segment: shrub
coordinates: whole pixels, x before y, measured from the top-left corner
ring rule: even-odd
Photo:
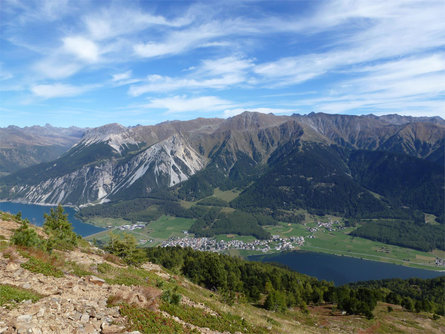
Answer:
[[[47,248],[49,251],[53,248],[60,249],[71,249],[75,247],[78,243],[79,236],[74,232],[73,232],[71,223],[68,221],[67,214],[64,213],[63,207],[59,204],[56,209],[51,209],[50,214],[44,214],[45,221],[43,225],[44,230],[49,236],[47,244]]]
[[[108,243],[104,248],[107,251],[121,258],[126,263],[129,265],[138,266],[146,261],[146,257],[145,253],[142,249],[137,247],[137,243],[135,237],[129,234],[125,233],[123,238],[117,234],[110,232],[110,239]]]
[[[45,248],[45,241],[38,235],[34,229],[29,226],[29,220],[25,219],[21,221],[21,226],[16,230],[11,238],[11,242],[15,245],[34,248]]]
[[[165,302],[169,304],[171,304],[178,305],[180,302],[182,298],[182,296],[181,295],[177,293],[177,287],[173,288],[175,289],[169,289],[163,292],[162,296],[161,294],[161,299]]]
[[[206,310],[187,305],[179,305],[163,303],[161,306],[161,310],[173,316],[175,316],[187,323],[189,323],[199,327],[206,327],[219,332],[228,332],[233,333],[237,332],[250,333],[270,333],[264,328],[251,325],[243,318],[238,315],[235,315],[228,312],[221,312],[217,315],[209,314]]]
[[[140,308],[126,304],[123,304],[120,309],[121,315],[126,316],[132,330],[137,330],[143,333],[162,333],[166,334],[187,333],[198,333],[197,331],[184,327],[172,319],[166,317],[159,313],[151,311],[146,309]]]
[[[63,272],[58,269],[50,263],[46,262],[41,259],[31,256],[29,260],[25,263],[21,264],[23,268],[35,273],[40,273],[46,276],[53,276],[59,278],[64,276]]]
[[[284,293],[280,292],[281,291],[272,290],[268,295],[266,299],[264,304],[264,308],[268,310],[282,312],[286,311],[287,307],[286,300]]]

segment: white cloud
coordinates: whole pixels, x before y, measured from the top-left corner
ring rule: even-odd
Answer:
[[[73,54],[82,60],[89,62],[94,62],[98,61],[99,55],[99,49],[97,45],[92,41],[85,38],[81,36],[75,36],[71,37],[65,37],[63,40],[64,49],[68,52]]]
[[[189,18],[186,15],[178,19],[169,21],[165,17],[157,15],[152,15],[137,9],[120,6],[111,5],[111,6],[104,8],[97,12],[90,13],[83,17],[83,21],[89,34],[93,39],[102,40],[116,37],[117,36],[132,34],[146,29],[153,26],[179,27],[190,22]]]
[[[9,79],[13,78],[13,77],[12,73],[11,73],[4,68],[3,63],[0,62],[0,81],[8,80]]]
[[[183,77],[171,77],[154,74],[148,76],[143,84],[130,86],[129,94],[133,96],[138,96],[146,93],[155,92],[168,92],[178,90],[215,89],[223,89],[235,85],[248,83],[247,75],[249,71],[253,66],[252,60],[231,56],[222,58],[203,60],[201,64],[196,68],[192,68],[190,73]]]
[[[166,110],[168,114],[174,113],[193,112],[191,111],[203,112],[218,111],[226,109],[234,105],[231,101],[225,100],[215,96],[210,96],[192,97],[190,98],[186,96],[176,96],[172,97],[152,99],[149,104],[144,105],[145,108]]]
[[[200,80],[199,79],[177,78],[168,77],[156,75],[150,75],[147,79],[145,84],[130,87],[129,92],[130,96],[138,96],[146,93],[155,92],[168,92],[178,90],[208,89],[221,89],[231,85],[237,84],[242,82],[244,78],[236,74],[228,74],[224,76]]]
[[[69,97],[79,95],[91,89],[93,86],[76,86],[65,84],[55,83],[57,84],[50,84],[36,85],[30,88],[32,92],[35,96],[47,99],[62,97]]]
[[[60,18],[68,13],[70,9],[70,6],[68,0],[45,0],[43,1],[37,1],[41,4],[39,5],[41,11],[40,13],[44,15],[42,16],[49,20],[55,20],[60,19]]]
[[[120,81],[130,79],[132,75],[132,70],[124,72],[123,73],[119,73],[112,75],[112,81]]]
[[[298,27],[291,25],[287,29],[297,29],[300,33],[309,35],[314,32],[312,28],[319,32],[329,32],[332,37],[332,43],[326,43],[327,50],[323,52],[286,57],[259,65],[255,68],[255,72],[268,80],[273,80],[275,86],[296,84],[336,71],[348,72],[355,65],[363,66],[370,62],[381,61],[385,62],[392,57],[404,57],[445,45],[445,22],[442,17],[445,10],[445,1],[431,1],[427,4],[423,1],[355,1],[339,0],[328,2],[314,15],[308,19],[297,22]]]
[[[365,67],[358,67],[356,73],[360,75],[358,78],[345,80],[337,86],[335,91],[322,97],[295,101],[296,106],[304,106],[320,112],[335,113],[354,112],[352,111],[379,113],[402,113],[416,115],[438,115],[445,116],[445,63],[445,54],[435,54],[422,56],[409,57]]]
[[[206,98],[216,98],[216,91],[235,87],[241,91],[236,96],[241,96],[244,90],[252,101],[251,105],[290,106],[288,92],[316,90],[317,99],[296,100],[294,105],[326,112],[365,111],[378,112],[387,108],[401,113],[403,109],[442,113],[444,96],[445,47],[445,2],[441,0],[332,0],[304,3],[304,14],[296,12],[301,7],[288,4],[289,12],[269,11],[262,5],[247,3],[222,3],[217,6],[200,3],[185,4],[181,9],[162,10],[166,7],[140,2],[114,1],[109,3],[90,1],[73,3],[66,0],[5,0],[4,14],[0,27],[9,43],[5,59],[6,74],[0,74],[0,79],[9,78],[8,87],[32,87],[35,95],[52,97],[50,87],[54,88],[54,94],[74,94],[87,86],[92,77],[107,78],[106,85],[110,87],[129,85],[128,94],[134,98],[149,93],[159,96],[173,92],[179,96],[151,101],[173,103],[178,100],[196,100],[199,93]],[[68,78],[75,74],[78,85],[40,85],[43,80]],[[242,110],[233,104],[220,111],[230,115]],[[272,100],[281,99],[276,103],[263,103],[265,89]],[[301,85],[313,79],[321,79],[307,88]],[[10,56],[25,50],[15,63]],[[165,62],[157,60],[171,56],[168,70]],[[43,28],[46,32],[44,40],[36,37],[41,35]],[[186,93],[193,94],[194,98],[183,97]],[[257,96],[262,102],[255,101],[251,96]],[[192,50],[193,56],[183,55]],[[130,67],[134,70],[121,73]],[[281,110],[271,108],[272,113]],[[182,66],[189,69],[180,71]]]
[[[134,53],[138,56],[145,58],[151,58],[155,57],[179,54],[192,49],[203,47],[205,42],[213,38],[225,35],[227,33],[220,29],[219,25],[207,23],[199,26],[178,31],[171,31],[163,41],[152,41],[144,43],[137,43],[134,47]]]
[[[231,56],[215,59],[209,59],[203,60],[201,65],[197,72],[206,74],[211,75],[219,75],[231,73],[237,73],[246,71],[253,67],[253,60],[239,57]]]
[[[47,58],[35,64],[33,67],[39,74],[46,78],[57,79],[65,78],[70,76],[76,73],[82,68],[81,64],[75,62],[71,62],[65,59],[58,57],[50,57],[52,58]]]

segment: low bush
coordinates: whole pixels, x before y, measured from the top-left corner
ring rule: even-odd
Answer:
[[[29,226],[29,220],[25,219],[21,221],[21,225],[14,233],[11,238],[12,244],[25,247],[30,247],[37,248],[46,249],[45,240],[38,235],[34,229]]]
[[[233,333],[237,332],[248,333],[264,333],[268,332],[265,328],[255,327],[247,323],[242,317],[228,313],[222,313],[218,315],[213,315],[200,308],[190,306],[181,304],[179,305],[163,303],[160,309],[172,315],[177,317],[186,322],[199,327],[207,327],[213,330],[221,332],[228,332]]]
[[[42,296],[30,290],[15,287],[7,285],[0,284],[0,306],[8,305],[10,307],[24,300],[30,300],[34,302],[38,301]]]
[[[24,268],[34,273],[40,273],[46,276],[51,276],[59,278],[64,276],[63,272],[50,263],[46,262],[41,259],[31,256],[27,262],[20,265]]]
[[[120,311],[121,315],[126,316],[132,330],[137,330],[143,333],[161,333],[166,334],[187,333],[185,334],[194,333],[199,333],[198,331],[187,328],[178,323],[172,319],[166,317],[159,313],[126,304],[121,304]]]
[[[177,287],[174,287],[176,288],[166,290],[162,293],[161,298],[166,303],[178,305],[180,302],[182,298],[182,296],[178,293],[177,292]]]
[[[136,239],[132,235],[125,233],[122,238],[120,235],[114,233],[110,233],[110,239],[108,243],[104,248],[108,252],[121,258],[126,264],[134,266],[138,266],[147,260],[146,254],[142,249],[137,247],[137,243]]]

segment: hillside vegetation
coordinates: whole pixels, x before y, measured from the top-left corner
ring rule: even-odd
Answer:
[[[121,333],[135,331],[142,333],[324,333],[340,333],[366,330],[370,332],[387,333],[413,331],[438,334],[444,327],[444,304],[439,298],[445,279],[373,282],[336,288],[331,284],[272,265],[252,262],[217,254],[178,248],[162,248],[140,249],[131,237],[121,238],[114,236],[106,246],[107,252],[92,246],[79,237],[73,238],[57,233],[57,227],[67,228],[63,209],[59,208],[46,217],[44,229],[33,227],[17,216],[2,213],[0,223],[0,300],[4,306],[0,310],[1,326],[9,333],[19,333],[31,330],[36,333],[75,332],[102,333]]]

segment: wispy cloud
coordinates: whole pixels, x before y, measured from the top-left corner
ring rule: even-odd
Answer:
[[[206,46],[204,43],[216,37],[225,35],[225,32],[220,30],[218,25],[208,23],[199,26],[180,31],[174,31],[168,34],[166,38],[162,41],[152,41],[144,43],[137,43],[134,47],[134,53],[138,56],[145,58],[148,58],[178,54],[188,50]]]
[[[392,57],[408,56],[427,51],[435,47],[445,46],[445,21],[440,18],[445,10],[445,3],[441,1],[431,1],[427,7],[423,1],[391,1],[387,2],[377,1],[356,1],[338,0],[329,2],[324,6],[310,19],[301,21],[306,32],[310,32],[309,27],[318,24],[317,32],[330,31],[335,38],[328,46],[328,50],[318,53],[311,53],[290,57],[286,57],[258,65],[254,71],[266,79],[273,80],[277,86],[301,83],[333,71],[354,72],[353,66],[366,64],[375,61],[388,61]]]
[[[117,73],[112,75],[112,81],[122,81],[130,79],[132,75],[132,70],[121,73]]]
[[[188,109],[191,118],[203,110],[212,110],[213,115],[233,115],[245,109],[278,113],[290,113],[296,111],[319,111],[343,113],[384,112],[439,114],[444,116],[445,30],[445,2],[441,0],[342,0],[278,2],[272,7],[262,1],[233,2],[215,1],[209,3],[196,1],[179,3],[115,0],[111,2],[87,0],[3,0],[0,24],[2,49],[0,59],[1,101],[8,101],[5,107],[12,108],[32,94],[31,102],[45,99],[45,104],[55,109],[61,108],[61,98],[52,104],[51,99],[58,97],[81,96],[94,88],[98,90],[98,95],[87,97],[91,108],[102,109],[106,103],[122,106],[147,104],[169,113]]]
[[[185,96],[173,96],[175,97],[159,98],[153,99],[147,104],[143,107],[150,109],[158,109],[165,110],[165,112],[169,114],[189,112],[195,111],[202,113],[206,113],[216,111],[220,111],[233,106],[233,102],[219,98],[220,97],[212,96],[189,97]]]
[[[245,84],[248,82],[247,75],[249,69],[253,67],[252,60],[231,56],[222,58],[208,60],[203,60],[201,64],[187,73],[185,77],[175,77],[163,76],[155,74],[149,75],[144,82],[138,85],[134,85],[130,87],[129,92],[130,96],[138,96],[146,93],[159,92],[169,92],[177,90],[215,89],[221,89],[233,86],[239,84]]]
[[[311,107],[317,111],[332,113],[341,113],[355,110],[378,113],[390,112],[418,114],[433,114],[445,116],[445,77],[445,54],[431,55],[412,57],[387,62],[362,68],[357,68],[358,78],[345,80],[332,92],[322,97],[294,101],[295,105]]]
[[[86,27],[88,35],[95,40],[103,40],[113,38],[124,35],[130,35],[144,30],[150,27],[164,26],[176,28],[186,25],[191,22],[191,17],[186,15],[170,20],[161,15],[154,15],[143,11],[137,8],[132,8],[133,3],[127,3],[121,5],[113,4],[109,7],[103,8],[96,12],[85,15],[82,20]]]
[[[57,83],[55,84],[48,84],[36,85],[31,87],[31,91],[35,96],[46,99],[76,96],[81,94],[94,88],[94,86],[76,86],[65,84]]]
[[[63,38],[63,46],[66,51],[74,55],[80,59],[89,62],[96,62],[99,57],[99,49],[97,45],[92,41],[88,39],[81,36],[71,36]]]

